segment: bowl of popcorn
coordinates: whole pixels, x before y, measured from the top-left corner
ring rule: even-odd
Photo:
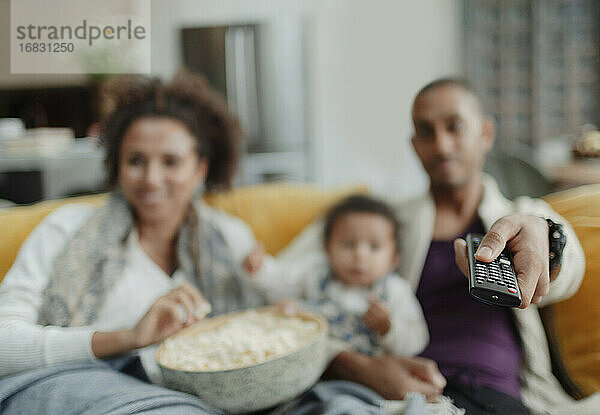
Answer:
[[[291,399],[303,392],[317,381],[327,366],[327,322],[312,313],[300,312],[292,316],[286,316],[273,307],[265,307],[209,318],[189,327],[166,339],[157,349],[157,361],[162,372],[165,386],[196,395],[208,404],[235,414],[265,409]]]

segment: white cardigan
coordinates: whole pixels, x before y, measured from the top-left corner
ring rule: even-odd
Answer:
[[[514,309],[517,327],[522,341],[523,361],[521,367],[521,395],[524,403],[534,414],[593,414],[598,415],[600,406],[600,394],[595,394],[587,399],[576,402],[565,393],[558,381],[552,374],[548,346],[539,314],[537,305],[531,305],[525,309]],[[495,181],[490,176],[484,176],[484,190],[483,197],[478,209],[479,216],[487,230],[498,219],[512,213],[532,214],[537,216],[553,218],[556,222],[564,225],[567,235],[567,240],[560,273],[551,283],[549,294],[542,299],[541,306],[565,299],[574,294],[577,290],[583,277],[585,266],[585,260],[582,248],[573,230],[565,219],[552,210],[543,200],[524,197],[519,198],[513,202],[505,198],[500,192]],[[393,206],[403,225],[401,246],[403,250],[398,273],[407,279],[415,292],[418,287],[427,253],[432,240],[435,217],[435,206],[431,195],[428,193],[406,202],[387,201]],[[278,256],[288,261],[292,261],[298,264],[319,263],[317,258],[325,256],[320,249],[323,223],[319,221],[312,224]]]
[[[564,225],[567,236],[567,244],[564,251],[561,270],[558,276],[551,282],[549,294],[543,298],[539,305],[531,305],[525,309],[514,309],[516,323],[522,342],[523,361],[521,368],[521,396],[524,404],[534,413],[575,414],[581,412],[573,407],[574,402],[564,391],[552,373],[548,346],[538,308],[570,297],[577,291],[584,275],[585,265],[584,253],[575,233],[566,220],[552,210],[548,204],[541,200],[524,197],[518,198],[513,202],[505,198],[500,192],[495,181],[490,176],[484,176],[484,193],[478,209],[478,213],[487,231],[495,221],[508,214],[517,213],[548,217]],[[405,259],[400,266],[400,272],[407,277],[413,289],[417,289],[427,253],[432,239],[435,216],[435,207],[433,199],[429,193],[398,206],[397,213],[405,224],[402,245],[406,249],[401,257]],[[593,405],[582,403],[592,410]],[[598,412],[597,406],[593,413]],[[599,395],[594,399],[600,399]]]
[[[53,212],[38,225],[24,243],[15,262],[0,285],[0,377],[26,370],[71,361],[96,359],[90,346],[94,331],[111,331],[133,328],[156,299],[182,283],[184,276],[177,271],[170,277],[147,256],[138,243],[136,232],[132,232],[127,242],[127,263],[122,277],[111,290],[94,323],[87,327],[69,327],[41,326],[37,324],[39,308],[42,302],[43,291],[47,284],[55,260],[75,232],[83,226],[96,209],[88,205],[71,204],[60,208]],[[220,211],[210,208],[211,219],[221,230],[236,262],[241,263],[255,245],[254,237],[249,227],[239,219]],[[154,347],[150,346],[141,352],[142,362],[152,381],[160,383],[160,376],[153,355]]]

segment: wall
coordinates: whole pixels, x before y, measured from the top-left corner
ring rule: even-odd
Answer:
[[[427,180],[409,144],[411,128],[409,115],[412,97],[426,83],[439,76],[461,71],[460,32],[461,25],[457,2],[442,0],[428,0],[416,2],[381,1],[371,2],[356,1],[342,11],[332,8],[320,23],[318,34],[320,41],[315,60],[317,74],[316,90],[320,92],[317,101],[321,106],[317,117],[316,144],[321,148],[319,162],[321,180],[325,183],[337,183],[346,180],[354,181],[364,179],[379,191],[397,190],[405,197],[424,190],[427,185]]]
[[[180,0],[170,2],[153,1],[153,51],[161,51],[153,55],[153,71],[166,76],[172,75],[181,60],[178,49],[171,46],[179,41],[177,30],[181,26],[276,19],[287,14],[303,14],[309,19],[311,28],[308,44],[308,109],[314,166],[314,178],[320,184],[327,186],[351,182],[366,182],[379,191],[396,190],[405,198],[426,189],[427,180],[409,145],[410,125],[410,101],[419,88],[435,77],[462,72],[462,10],[460,1],[438,0],[407,1],[385,0],[368,1],[358,0],[296,1],[292,0],[260,1],[230,0],[226,2],[205,0]]]

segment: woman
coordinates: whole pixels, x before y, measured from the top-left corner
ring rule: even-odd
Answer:
[[[215,314],[261,305],[262,298],[247,282],[240,265],[255,245],[251,230],[241,221],[207,206],[196,197],[201,189],[229,188],[237,163],[237,150],[240,134],[238,123],[228,112],[225,104],[200,78],[181,72],[169,86],[150,79],[122,78],[108,84],[111,111],[102,124],[102,137],[107,149],[106,164],[109,182],[114,188],[106,204],[96,209],[81,205],[65,206],[50,214],[25,242],[15,263],[0,287],[0,407],[4,413],[79,413],[90,410],[94,413],[170,413],[220,413],[194,397],[148,384],[126,374],[160,383],[160,375],[153,357],[156,343],[202,318],[210,311]],[[318,390],[296,408],[344,394],[338,387]],[[377,413],[375,408],[359,409],[357,413]],[[140,360],[131,358],[135,349],[140,349]],[[368,401],[373,397],[367,394],[361,399]]]

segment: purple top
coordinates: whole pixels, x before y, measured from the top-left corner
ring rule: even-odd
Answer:
[[[430,332],[430,343],[420,355],[436,361],[442,374],[447,378],[454,378],[468,384],[486,386],[508,394],[520,400],[520,390],[519,373],[521,358],[520,342],[510,309],[502,307],[487,305],[471,297],[468,292],[468,281],[455,264],[453,242],[454,241],[432,241],[426,260],[417,292]],[[468,228],[463,237],[469,232],[485,233],[481,222],[478,218]]]

